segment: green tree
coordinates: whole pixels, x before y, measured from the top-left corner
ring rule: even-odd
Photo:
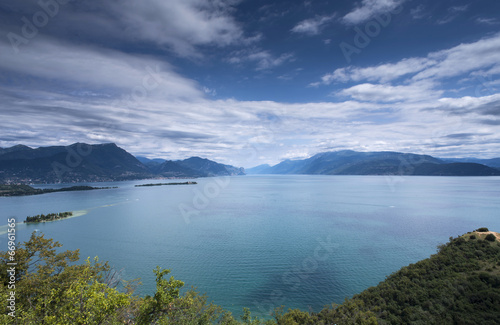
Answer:
[[[111,324],[118,323],[120,310],[128,305],[130,293],[121,293],[104,282],[106,275],[111,269],[107,263],[101,263],[96,259],[91,263],[89,259],[85,264],[78,265],[73,263],[79,260],[79,250],[56,253],[56,249],[63,245],[34,232],[29,241],[17,247],[15,258],[17,263],[15,273],[16,319],[3,313],[1,318],[3,324],[68,324],[69,319],[71,324]],[[5,252],[0,253],[1,267],[0,281],[2,285],[0,289],[1,294],[5,302],[11,291],[7,274],[9,255]]]

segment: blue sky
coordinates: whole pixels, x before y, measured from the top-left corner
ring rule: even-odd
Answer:
[[[500,2],[492,0],[467,1],[457,0],[431,1],[397,0],[323,1],[198,0],[72,0],[25,0],[0,3],[0,148],[22,143],[31,146],[66,145],[76,142],[97,143],[114,142],[135,155],[173,159],[199,156],[238,166],[250,167],[263,163],[276,163],[284,159],[304,158],[320,152],[348,149],[363,151],[397,151],[429,154],[440,157],[500,157]]]

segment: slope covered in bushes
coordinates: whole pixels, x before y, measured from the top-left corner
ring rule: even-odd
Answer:
[[[497,324],[500,317],[500,235],[482,228],[457,238],[450,238],[450,242],[438,247],[438,252],[429,258],[401,269],[376,286],[368,289],[339,305],[332,305],[317,313],[294,310],[284,311],[283,306],[276,309],[271,320],[262,320],[252,317],[249,310],[245,309],[242,317],[238,320],[220,307],[208,302],[207,297],[190,290],[181,295],[182,282],[171,277],[167,279],[168,270],[155,269],[157,288],[153,296],[140,297],[134,293],[134,285],[130,283],[118,287],[114,274],[106,263],[88,261],[83,264],[74,264],[79,258],[78,251],[55,252],[61,245],[34,233],[29,241],[19,246],[16,252],[15,291],[16,300],[14,316],[7,314],[13,310],[8,308],[0,317],[1,324],[67,324],[69,320],[74,324],[265,324],[291,325],[304,324]],[[10,255],[2,251],[0,273],[1,291],[3,302],[12,296],[11,277],[8,264]]]

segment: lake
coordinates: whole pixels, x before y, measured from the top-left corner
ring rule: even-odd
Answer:
[[[84,184],[96,186],[119,186],[114,189],[77,192],[65,192],[23,197],[0,198],[0,217],[5,226],[7,219],[15,216],[20,223],[28,216],[44,213],[76,211],[77,217],[48,223],[17,226],[17,240],[26,241],[35,229],[62,243],[64,249],[80,249],[82,259],[98,256],[120,270],[124,279],[142,278],[141,294],[152,294],[154,289],[153,269],[158,265],[172,270],[174,277],[208,295],[209,299],[238,315],[246,305],[254,315],[265,315],[278,306],[318,311],[326,304],[336,303],[384,280],[386,276],[404,266],[428,257],[436,251],[436,246],[447,241],[450,236],[456,236],[483,226],[500,232],[500,177],[331,176],[281,175],[208,178],[196,179],[197,185],[133,187],[138,184],[162,182],[166,180]],[[1,226],[0,249],[7,250],[6,227]],[[58,184],[36,186],[57,188],[67,186]]]

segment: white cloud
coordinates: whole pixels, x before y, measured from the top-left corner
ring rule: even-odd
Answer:
[[[410,85],[404,85],[394,86],[377,84],[363,83],[340,91],[341,95],[349,96],[357,100],[375,102],[399,102],[404,101],[408,102],[417,101],[428,101],[433,98],[438,98],[442,93],[442,91],[438,91],[432,90],[432,85],[428,83],[417,83]]]
[[[121,45],[140,44],[140,47],[163,51],[168,50],[179,56],[193,58],[202,57],[204,53],[201,48],[206,46],[221,47],[252,44],[262,39],[262,35],[258,34],[245,35],[242,24],[235,17],[236,5],[242,0],[147,0],[143,1],[127,0],[119,0],[95,1],[71,1],[66,5],[60,6],[58,13],[50,22],[50,30],[44,29],[43,34],[56,36],[83,43],[89,42],[103,46],[116,48]],[[24,14],[28,17],[41,9],[36,0],[12,2],[7,10],[12,12],[12,17],[2,17],[2,26],[19,33],[21,21],[19,20]],[[19,17],[17,22],[15,16]]]
[[[425,17],[426,16],[424,12],[425,8],[424,5],[418,5],[418,6],[410,10],[410,13],[413,19],[421,19]]]
[[[468,9],[469,5],[466,5],[462,6],[453,6],[447,9],[447,15],[436,21],[437,24],[446,24],[456,19],[461,13],[466,11]]]
[[[224,46],[240,42],[244,39],[243,31],[232,15],[233,5],[238,1],[198,0],[152,0],[146,1],[125,0],[121,1],[114,1],[108,4],[112,9],[120,24],[127,27],[123,32],[125,37],[135,37],[162,45],[169,45],[181,56],[191,56],[200,54],[194,49],[198,45],[209,45]]]
[[[414,77],[415,80],[426,78],[445,78],[457,76],[477,70],[485,68],[500,66],[500,56],[497,54],[500,53],[500,33],[491,37],[483,39],[473,43],[461,44],[450,49],[436,52],[429,54],[427,58],[437,63],[415,75]]]
[[[301,33],[309,35],[318,35],[321,31],[324,26],[335,18],[335,14],[331,16],[320,16],[313,18],[304,20],[300,22],[290,30],[293,32],[296,33]]]
[[[369,67],[363,68],[351,66],[337,69],[332,73],[324,75],[321,79],[323,84],[330,84],[334,82],[362,81],[360,80],[387,82],[405,76],[419,72],[432,65],[436,62],[425,58],[407,58],[409,59],[404,59],[396,63],[390,63]]]
[[[347,24],[351,24],[353,25],[357,24],[362,23],[374,17],[379,14],[386,13],[394,10],[406,0],[362,0],[361,6],[357,7],[352,11],[347,14],[343,17],[343,21]]]
[[[384,83],[394,81],[400,78],[409,78],[408,82],[413,82],[426,79],[435,80],[450,78],[470,74],[481,70],[484,74],[498,74],[500,67],[500,33],[490,37],[482,39],[472,43],[461,44],[452,48],[431,53],[424,57],[406,58],[394,63],[387,63],[375,66],[363,67],[349,66],[345,68],[340,68],[331,73],[325,74],[319,83],[314,83],[314,85],[324,84],[327,85],[336,82],[345,82],[376,81]]]
[[[207,87],[203,87],[203,90],[205,94],[212,96],[216,96],[217,94],[217,93],[216,89],[212,89]]]
[[[125,54],[114,50],[105,50],[88,47],[82,47],[69,44],[51,41],[39,37],[16,55],[7,55],[0,60],[0,68],[5,71],[9,71],[17,78],[29,78],[34,77],[60,83],[79,92],[92,91],[96,92],[109,90],[125,92],[130,95],[134,92],[138,96],[150,95],[154,93],[161,93],[163,97],[201,97],[201,91],[197,89],[196,83],[173,72],[171,66],[162,61],[145,56]],[[8,44],[0,42],[0,52],[7,53],[12,50]]]
[[[494,25],[500,24],[500,22],[495,18],[490,18],[480,17],[475,20],[477,24]]]
[[[257,49],[253,48],[255,49],[250,49],[233,52],[231,56],[227,61],[233,64],[240,64],[246,62],[254,62],[256,65],[256,70],[267,70],[281,65],[287,62],[291,62],[295,60],[294,54],[290,53],[284,53],[277,57],[270,52],[266,50]]]
[[[345,90],[346,94],[358,99],[345,101],[296,104],[262,101],[213,100],[198,98],[173,98],[167,101],[157,96],[148,97],[138,103],[137,107],[125,107],[111,98],[88,98],[83,102],[76,96],[28,90],[23,91],[0,88],[0,117],[3,126],[0,147],[5,147],[21,142],[32,146],[61,144],[58,139],[64,139],[66,144],[79,141],[95,143],[113,141],[132,153],[174,159],[178,159],[196,155],[241,166],[252,166],[264,162],[277,162],[278,157],[296,158],[323,151],[348,148],[355,150],[392,150],[431,154],[446,156],[458,152],[478,153],[484,156],[494,156],[500,149],[500,145],[492,145],[492,140],[498,132],[496,109],[500,95],[480,97],[441,98],[426,96],[424,84],[420,89],[409,87],[369,85]],[[490,134],[479,137],[471,136],[469,142],[457,146],[453,137],[445,138],[448,134],[473,133]],[[378,102],[371,101],[370,94],[385,98],[377,98]],[[29,100],[27,96],[37,96],[37,100]]]

